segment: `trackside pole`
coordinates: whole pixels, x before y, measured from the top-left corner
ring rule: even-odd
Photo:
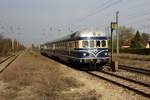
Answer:
[[[113,30],[116,29],[116,24],[117,26],[116,22],[111,22],[111,61],[110,66],[112,70],[113,72],[114,70],[114,72],[118,70],[118,61],[114,61],[113,56],[113,49],[114,51],[113,46]]]
[[[112,71],[115,72],[118,70],[118,61],[112,61],[111,64]]]

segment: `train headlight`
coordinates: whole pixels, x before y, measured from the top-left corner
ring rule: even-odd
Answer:
[[[84,53],[83,52],[83,56],[86,56],[88,54]]]
[[[108,53],[104,53],[106,57],[108,54]]]

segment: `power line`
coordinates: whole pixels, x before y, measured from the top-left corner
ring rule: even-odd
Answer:
[[[143,7],[144,5],[143,4],[145,4],[145,2],[141,3],[140,4],[138,3],[138,5],[135,6],[135,5],[132,6],[133,6],[126,9],[127,10],[128,9],[129,11],[128,12],[130,11],[132,13],[127,15],[122,15],[123,16],[123,18],[126,18],[127,19],[126,22],[129,22],[125,24],[129,24],[134,22],[130,22],[130,19],[132,21],[132,20],[136,20],[142,17],[146,17],[147,15],[150,15],[149,9],[147,9],[145,13],[142,12],[142,13],[139,13],[139,11],[141,8],[138,7],[137,6]],[[134,9],[131,9],[131,8],[134,8]],[[136,4],[134,3],[134,4]],[[135,11],[137,11],[135,12]],[[139,9],[138,8],[139,8]],[[130,9],[130,10],[129,9]],[[122,11],[121,12],[122,12]]]
[[[89,17],[96,15],[97,13],[101,12],[123,1],[123,0],[118,0],[113,2],[111,2],[112,0],[109,0],[105,2],[104,4],[102,4],[101,9],[98,8],[97,9],[99,9],[99,10],[97,10],[85,16],[86,16],[80,19],[76,23],[80,22],[81,23],[83,20],[87,19]],[[110,1],[111,3],[109,3]],[[109,4],[108,4],[109,3]],[[107,4],[108,4],[108,5]]]
[[[97,7],[96,6],[96,10],[94,12],[90,13],[82,18],[78,19],[76,22],[76,23],[80,23],[90,17],[96,15],[96,14],[106,10],[107,9],[118,4],[119,3],[123,1],[124,0],[119,0],[111,2],[113,0],[108,0],[101,5]],[[148,12],[145,13],[140,16],[138,16],[137,17],[136,12],[133,17],[130,18],[134,18],[134,20],[144,16],[146,16],[150,14],[150,12],[146,13]],[[130,23],[126,23],[129,24],[133,22],[130,22],[130,20],[131,20],[133,19],[129,19],[129,21],[128,20],[126,21]],[[75,28],[77,28],[81,26],[82,25],[77,25],[79,26]],[[131,7],[130,6],[130,8],[131,8]],[[137,14],[138,14],[138,13],[137,12]],[[70,23],[70,25],[71,25],[71,24]],[[73,24],[72,23],[72,25],[73,25]],[[75,24],[75,26],[76,26],[76,25]]]
[[[99,6],[95,8],[96,10],[101,8],[111,2],[113,0],[108,0]]]
[[[133,20],[131,21],[136,20],[142,17],[144,18],[145,17],[148,15],[150,15],[150,12],[146,13],[148,12],[145,13],[140,16],[135,16],[129,20],[128,19],[126,25],[128,25],[132,23],[136,23],[134,22],[130,22],[130,20]]]
[[[90,13],[87,15],[83,17],[76,20],[74,24],[80,22],[93,15],[93,11],[92,13]],[[112,1],[113,0],[108,0],[102,4],[94,9],[96,9],[96,10],[101,8],[108,4],[108,3]]]

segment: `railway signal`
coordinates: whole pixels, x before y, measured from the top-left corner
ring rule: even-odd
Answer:
[[[112,71],[114,71],[118,70],[118,61],[113,61],[113,49],[114,51],[113,45],[114,41],[113,43],[113,31],[118,29],[118,23],[116,22],[111,22],[111,65],[110,65],[112,69]]]
[[[119,29],[118,23],[118,19],[119,15],[118,17],[119,11],[117,11],[116,14],[116,22],[111,22],[111,65],[112,71],[114,71],[118,70],[118,61],[113,61],[113,42],[114,44],[113,39],[113,31],[116,30],[117,42],[117,47],[116,49],[117,53],[118,56],[119,52],[119,38],[118,27]]]

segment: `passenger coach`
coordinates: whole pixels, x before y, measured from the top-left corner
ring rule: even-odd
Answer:
[[[78,66],[81,65],[91,65],[94,67],[99,68],[106,64],[107,63],[109,59],[108,54],[108,42],[106,34],[105,34],[102,32],[94,30],[82,30],[84,31],[79,31],[75,32],[72,34],[55,41],[49,42],[42,45],[41,46],[41,53],[48,56],[52,57],[56,57],[66,62],[72,63]]]

